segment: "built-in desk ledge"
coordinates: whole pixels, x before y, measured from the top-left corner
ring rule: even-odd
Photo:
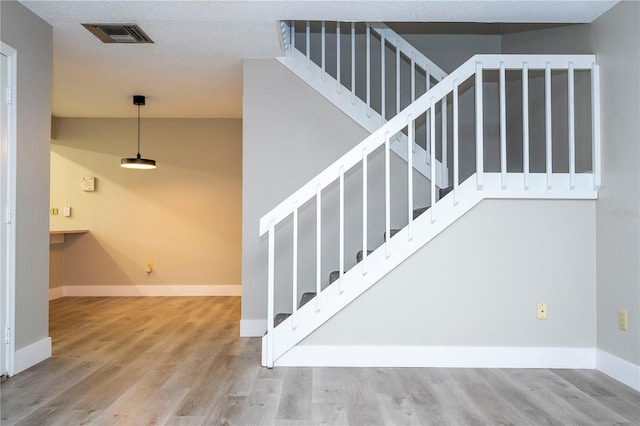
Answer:
[[[81,234],[88,233],[88,230],[50,230],[50,244],[59,244],[64,243],[65,239],[65,235],[70,234]]]

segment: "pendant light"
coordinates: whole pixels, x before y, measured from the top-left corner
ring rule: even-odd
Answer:
[[[137,126],[138,130],[137,139],[138,152],[136,158],[121,158],[121,167],[125,168],[134,169],[156,169],[156,164],[155,160],[149,159],[141,158],[140,149],[140,106],[145,104],[145,96],[137,95],[133,95],[133,104],[138,106],[138,122]]]

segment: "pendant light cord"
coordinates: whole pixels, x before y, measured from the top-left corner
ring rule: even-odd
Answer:
[[[138,150],[137,157],[139,158],[141,157],[140,152],[140,103],[138,103],[138,131],[137,140]]]

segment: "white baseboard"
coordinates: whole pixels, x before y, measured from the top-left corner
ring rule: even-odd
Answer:
[[[414,346],[327,346],[297,345],[274,362],[276,366],[360,367],[431,367],[454,368],[556,368],[589,369],[595,368],[595,350],[591,348],[520,347],[436,347]]]
[[[50,337],[41,340],[23,348],[19,349],[15,352],[14,363],[14,370],[13,374],[17,374],[51,357],[52,353],[52,341]]]
[[[240,337],[263,337],[267,330],[267,319],[262,319],[258,320],[240,320]]]
[[[49,300],[54,300],[59,298],[64,297],[64,287],[60,286],[61,287],[50,288],[49,291]]]
[[[242,285],[112,285],[110,286],[66,286],[50,289],[50,300],[60,297],[120,297],[143,296],[241,296],[242,292]],[[52,294],[56,296],[52,298]]]
[[[630,387],[640,392],[640,366],[631,363],[602,350],[598,349],[596,351],[596,369]]]

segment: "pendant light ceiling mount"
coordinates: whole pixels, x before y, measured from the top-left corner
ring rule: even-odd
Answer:
[[[150,159],[142,158],[140,152],[140,106],[145,105],[145,96],[139,95],[133,95],[133,104],[138,106],[137,141],[138,150],[136,158],[121,158],[121,167],[125,168],[134,169],[140,169],[147,170],[156,168],[156,164],[155,160]]]

